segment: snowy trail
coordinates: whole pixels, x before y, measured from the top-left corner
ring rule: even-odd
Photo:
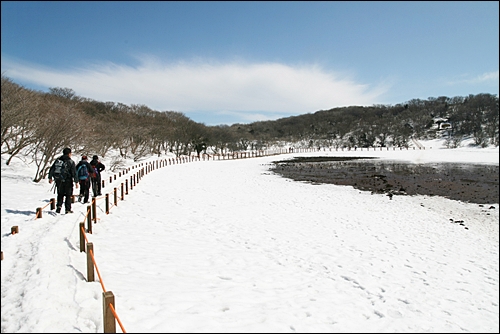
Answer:
[[[15,299],[20,296],[21,305],[2,303],[2,318],[23,319],[27,321],[15,321],[7,328],[2,327],[2,332],[34,332],[47,330],[49,332],[55,318],[68,325],[60,331],[71,331],[82,324],[86,328],[97,329],[101,322],[100,318],[95,318],[94,324],[83,324],[79,321],[83,314],[73,314],[62,311],[68,308],[72,308],[75,304],[80,305],[92,304],[101,298],[97,289],[90,288],[85,281],[85,260],[80,253],[78,247],[78,225],[75,221],[82,218],[77,214],[73,215],[58,215],[52,212],[45,212],[43,218],[34,220],[34,213],[12,220],[13,225],[20,225],[20,233],[1,242],[3,248],[5,244],[16,243],[19,259],[13,262],[11,253],[2,263],[2,301],[6,300]],[[47,307],[45,297],[48,293],[58,308]],[[29,317],[38,317],[36,328],[29,327]],[[83,308],[83,313],[87,312],[91,319],[93,311],[88,308]]]

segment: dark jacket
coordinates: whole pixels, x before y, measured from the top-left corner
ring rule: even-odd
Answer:
[[[81,160],[76,166],[76,170],[78,171],[78,169],[81,165],[85,164],[87,168],[89,174],[89,178],[92,171],[92,167],[89,162],[85,160]]]
[[[96,167],[97,170],[99,174],[98,178],[99,176],[100,178],[100,174],[104,169],[105,171],[105,166],[100,161],[96,159],[92,159],[90,163],[90,164],[92,167]]]
[[[70,155],[62,155],[62,156],[57,159],[59,159],[65,161],[67,161],[69,166],[68,175],[68,180],[72,180],[76,183],[78,183],[79,182],[78,177],[76,173],[76,167],[74,161],[68,156]],[[50,168],[48,176],[49,180],[52,180],[55,166],[54,163]],[[67,181],[67,180],[63,180],[66,181]]]

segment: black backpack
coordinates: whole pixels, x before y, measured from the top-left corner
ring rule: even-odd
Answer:
[[[69,173],[69,169],[68,162],[61,159],[57,159],[54,163],[54,169],[53,174],[54,180],[64,182],[68,177]]]

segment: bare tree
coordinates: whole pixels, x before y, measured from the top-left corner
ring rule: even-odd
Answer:
[[[44,99],[43,104],[40,105],[40,115],[37,128],[33,135],[37,143],[31,148],[31,155],[37,167],[37,169],[33,182],[39,182],[47,175],[51,162],[55,159],[56,155],[61,153],[64,147],[69,147],[76,151],[80,146],[85,133],[85,129],[78,120],[83,117],[74,104],[70,103],[66,103],[47,94]]]
[[[49,90],[50,94],[66,99],[71,100],[76,98],[76,94],[75,93],[72,89],[68,88],[65,88],[56,87],[52,88],[49,88]]]
[[[14,83],[6,77],[2,76],[1,81],[1,154],[8,154],[10,155],[6,162],[7,166],[11,162],[12,158],[24,149],[35,143],[35,139],[32,135],[37,128],[38,108],[40,97],[34,91],[28,90]]]

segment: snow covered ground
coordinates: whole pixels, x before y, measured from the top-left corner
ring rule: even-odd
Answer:
[[[292,181],[273,174],[268,169],[272,161],[295,156],[319,156],[318,151],[257,158],[219,161],[199,161],[168,165],[151,171],[106,215],[104,197],[97,198],[98,219],[87,239],[93,244],[96,264],[103,281],[87,282],[86,252],[80,252],[79,223],[85,221],[86,205],[74,203],[74,214],[59,215],[45,207],[41,218],[35,219],[35,208],[46,206],[54,195],[48,182],[33,184],[34,169],[16,159],[7,167],[2,156],[1,246],[3,257],[1,264],[1,332],[104,332],[102,291],[113,291],[118,316],[126,332],[499,332],[499,203],[473,204],[426,196],[396,196],[391,200],[386,196],[360,191],[348,186],[314,185]],[[499,164],[499,148],[473,148],[443,149],[441,141],[423,142],[426,150],[352,151],[326,151],[320,155],[374,156],[411,163],[450,162]],[[108,179],[115,174],[105,170],[103,195],[111,192],[134,173],[135,169],[109,184]],[[19,226],[19,233],[11,234],[11,226]],[[111,158],[101,159],[108,166]]]

